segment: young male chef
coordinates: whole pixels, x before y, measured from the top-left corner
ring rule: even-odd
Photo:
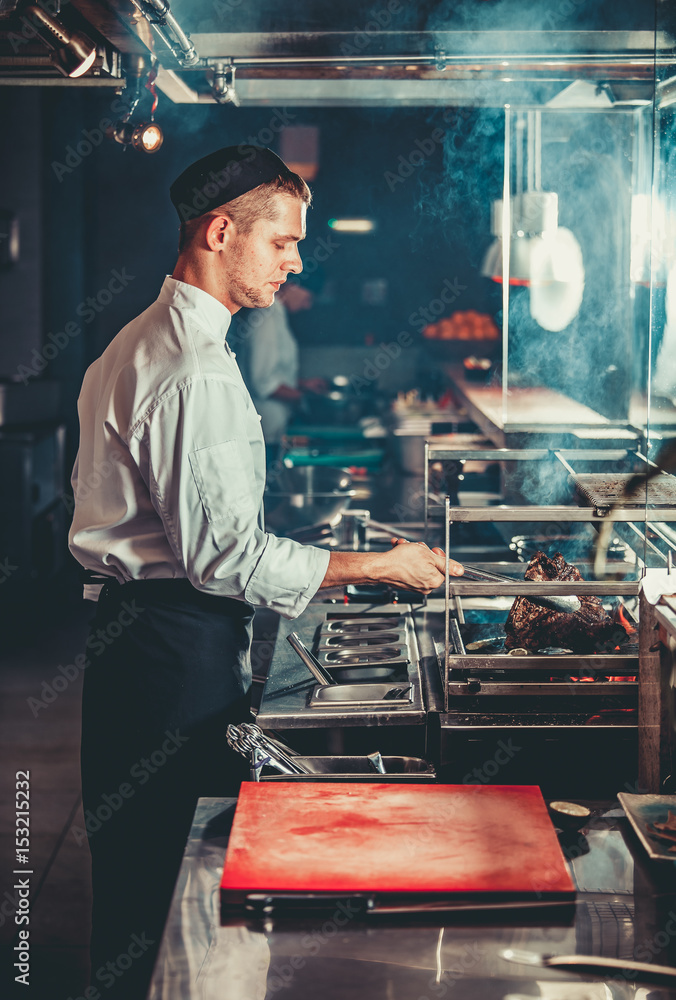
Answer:
[[[93,894],[92,981],[97,987],[105,976],[105,996],[143,997],[198,795],[236,794],[240,759],[226,748],[227,722],[244,719],[251,677],[249,650],[254,606],[268,606],[289,619],[298,616],[321,587],[378,581],[427,593],[443,583],[444,555],[421,544],[398,544],[386,553],[329,552],[266,533],[261,519],[266,457],[259,419],[226,338],[232,316],[241,308],[267,308],[288,276],[302,270],[297,244],[305,237],[305,215],[312,198],[305,182],[268,149],[244,145],[220,149],[189,166],[171,186],[170,195],[181,222],[178,262],[155,302],[121,331],[85,375],[79,402],[80,444],[72,479],[76,507],[69,539],[73,555],[97,580],[100,591],[89,641],[83,700],[82,759],[83,803],[92,856]],[[133,958],[119,977],[104,970],[122,954]]]

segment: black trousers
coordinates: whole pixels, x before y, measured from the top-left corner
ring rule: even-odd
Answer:
[[[91,982],[107,997],[144,998],[146,992],[197,799],[201,796],[235,796],[246,773],[246,762],[226,746],[226,725],[249,719],[248,700],[251,678],[249,655],[254,610],[246,603],[199,593],[185,579],[106,584],[101,595],[88,639],[83,701],[81,765],[86,834],[91,849],[93,893]]]

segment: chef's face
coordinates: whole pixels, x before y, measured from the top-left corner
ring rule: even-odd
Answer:
[[[305,237],[305,219],[307,206],[298,198],[281,193],[274,197],[275,218],[258,218],[248,233],[241,234],[234,228],[222,262],[228,296],[234,308],[266,308],[273,303],[275,294],[290,273],[301,273],[302,265],[298,250],[298,242]]]

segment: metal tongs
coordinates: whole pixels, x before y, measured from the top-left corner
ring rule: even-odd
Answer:
[[[312,773],[293,758],[297,756],[294,751],[275,740],[266,736],[258,726],[252,723],[242,723],[238,725],[228,725],[226,733],[227,740],[229,747],[244,756],[251,758],[252,774],[257,781],[259,773],[263,766],[268,765],[285,774],[305,774]]]
[[[532,603],[546,607],[561,613],[572,614],[580,610],[581,603],[575,595],[565,596],[548,596],[527,594],[527,599]],[[462,578],[473,581],[482,582],[507,583],[512,584],[516,582],[515,578],[504,575],[481,570],[471,567],[465,566],[465,570]]]
[[[287,640],[299,657],[321,686],[326,686],[335,685],[337,682],[325,668],[320,663],[314,655],[307,647],[296,632],[292,632],[287,635]]]

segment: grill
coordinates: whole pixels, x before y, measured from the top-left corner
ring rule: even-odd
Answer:
[[[489,524],[525,560],[541,549],[550,559],[558,551],[581,572],[584,580],[523,580],[523,568],[510,563],[483,563],[476,568],[520,575],[511,582],[479,582],[480,577],[445,577],[443,642],[435,639],[443,699],[440,717],[440,762],[447,780],[487,780],[500,769],[494,752],[497,729],[504,739],[516,730],[515,745],[528,748],[519,760],[519,779],[580,795],[581,779],[594,796],[609,784],[609,757],[614,781],[620,787],[637,764],[644,786],[656,791],[667,773],[668,753],[660,743],[659,758],[654,734],[663,730],[664,707],[653,654],[648,649],[655,619],[649,604],[638,594],[643,565],[672,567],[674,540],[671,524],[676,521],[676,478],[661,471],[627,498],[624,491],[641,456],[618,449],[524,449],[493,448],[492,457],[508,466],[507,486],[517,503],[482,504],[454,503],[446,496],[442,517],[446,552],[451,556],[464,526]],[[506,651],[504,627],[511,599],[569,596],[600,598],[607,612],[617,616],[619,639],[613,629],[591,645],[590,653],[551,648]],[[489,460],[491,450],[460,453],[426,444],[425,523],[429,533],[441,509],[429,493],[429,461]],[[613,576],[595,579],[595,544],[599,531],[614,550]],[[521,502],[533,491],[529,484],[546,484],[553,502],[544,506]],[[638,675],[654,686],[639,708]],[[530,463],[528,484],[509,463]],[[623,631],[625,622],[638,629],[633,636]],[[604,759],[603,772],[594,769],[593,761]],[[524,524],[524,535],[514,535],[517,524]],[[540,473],[534,462],[548,463]],[[639,743],[639,733],[651,734]]]
[[[647,503],[657,507],[676,507],[676,478],[666,475],[654,477],[647,485],[647,497],[645,482],[632,492],[630,497],[624,496],[625,488],[634,475],[628,473],[615,475],[610,478],[599,474],[577,474],[570,479],[582,504],[599,509],[608,509],[617,503],[624,507],[638,509]]]
[[[463,642],[462,652],[455,650],[449,664],[447,691],[450,707],[468,699],[484,699],[489,695],[517,696],[521,707],[527,711],[530,699],[537,697],[573,703],[579,698],[598,699],[598,708],[604,708],[619,703],[627,708],[635,705],[638,664],[638,637],[627,634],[612,650],[581,655],[562,648],[547,647],[531,652],[505,649],[504,620],[508,612],[474,611],[465,612],[465,620],[459,627]],[[634,625],[626,609],[622,612],[628,625]],[[439,648],[439,664],[443,678],[443,657]],[[618,622],[618,634],[624,627]]]

